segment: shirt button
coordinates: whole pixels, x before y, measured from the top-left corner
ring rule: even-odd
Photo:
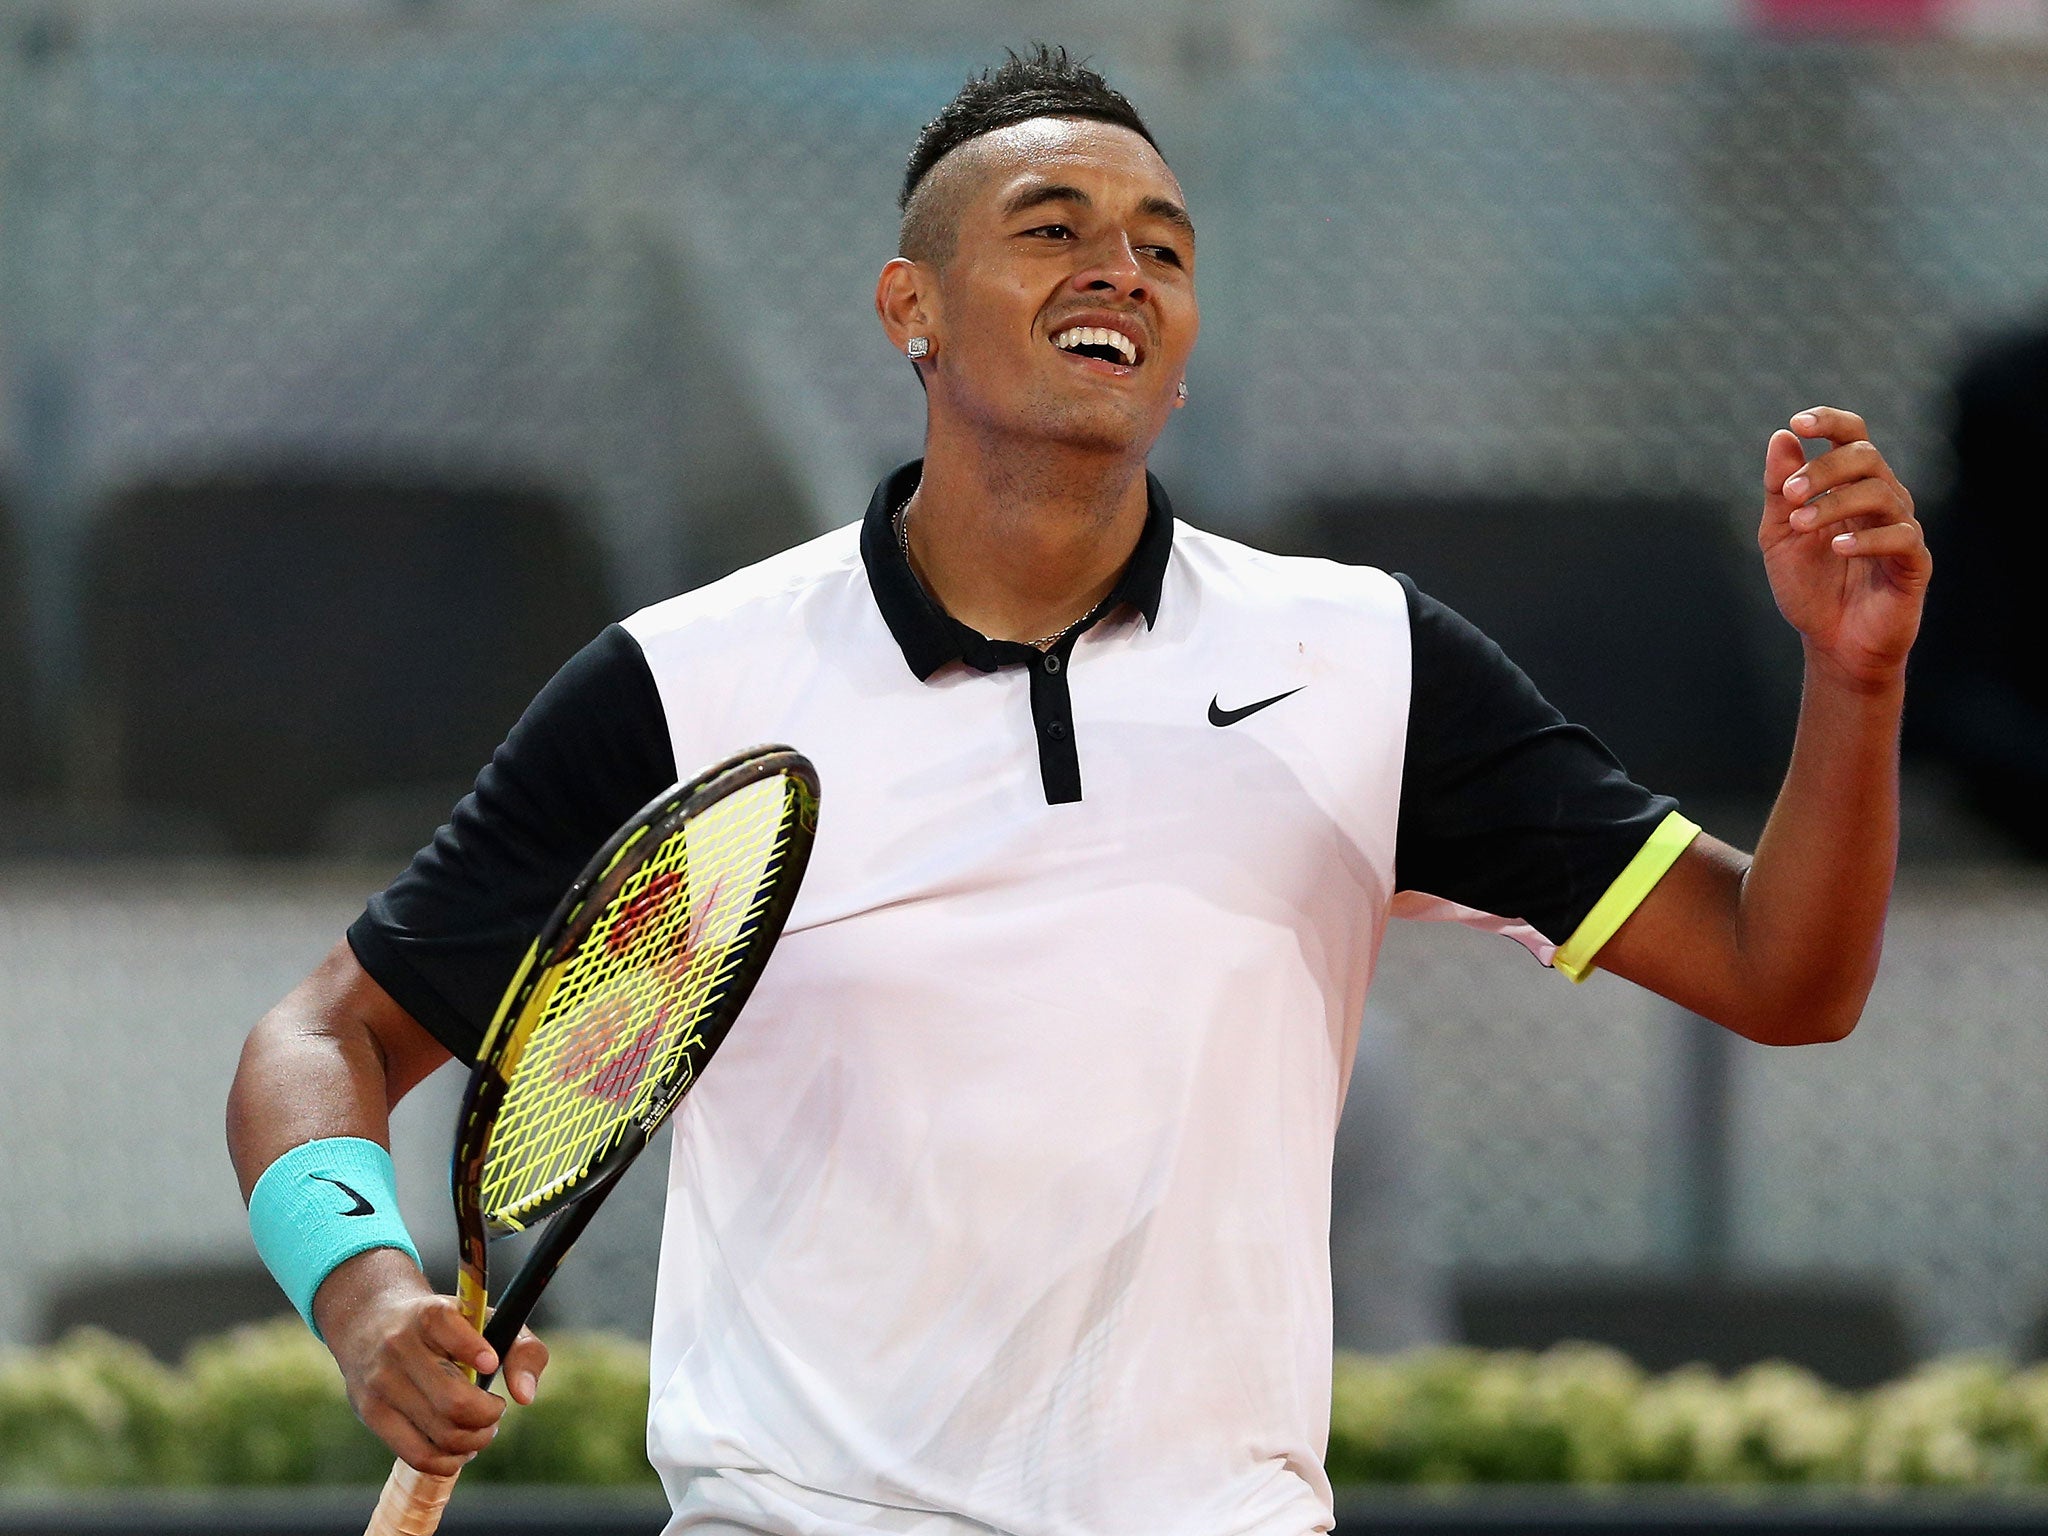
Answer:
[[[1063,740],[1067,734],[1067,727],[1065,722],[1056,719],[1048,722],[1045,728],[1047,736],[1056,741]]]
[[[1047,674],[1057,674],[1061,668],[1061,663],[1058,655],[1048,654],[1044,657],[1043,668]]]

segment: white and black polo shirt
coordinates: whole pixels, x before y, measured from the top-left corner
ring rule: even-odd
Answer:
[[[367,971],[458,1055],[471,1054],[514,966],[568,881],[619,822],[683,772],[756,742],[786,741],[813,757],[823,783],[819,833],[806,884],[745,1016],[678,1115],[655,1323],[650,1450],[678,1509],[670,1530],[1305,1536],[1331,1519],[1324,1473],[1332,1348],[1326,1233],[1332,1141],[1366,991],[1389,916],[1448,916],[1505,932],[1578,973],[1683,847],[1691,826],[1552,709],[1489,640],[1399,576],[1272,555],[1177,524],[1156,480],[1145,530],[1120,584],[1088,623],[1047,652],[976,635],[933,605],[896,548],[890,515],[917,484],[913,463],[879,486],[866,519],[611,627],[549,683],[435,840],[349,930]]]

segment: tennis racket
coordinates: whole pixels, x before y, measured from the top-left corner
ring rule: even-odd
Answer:
[[[746,1001],[782,929],[807,863],[815,829],[819,787],[812,764],[791,748],[770,745],[733,757],[659,796],[612,836],[566,893],[522,962],[483,1040],[458,1119],[453,1180],[459,1251],[458,1303],[502,1361],[562,1259],[607,1194],[702,1071]],[[388,1479],[365,1536],[430,1536],[457,1479],[418,1472],[400,1459]],[[531,1251],[492,1309],[487,1284],[488,1241],[546,1221]]]

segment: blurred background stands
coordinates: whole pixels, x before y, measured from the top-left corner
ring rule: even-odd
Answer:
[[[84,686],[95,800],[203,819],[237,855],[406,854],[428,838],[542,683],[611,617],[592,541],[571,510],[549,495],[502,488],[385,483],[303,473],[140,486],[121,495],[100,515],[86,549]]]
[[[26,607],[23,590],[20,552],[12,511],[0,491],[0,797],[20,796],[28,784],[32,759],[31,690]]]
[[[871,321],[873,272],[894,247],[894,185],[917,125],[1023,25],[1009,7],[336,0],[0,0],[0,846],[0,1029],[17,1082],[0,1148],[0,1339],[133,1310],[120,1273],[154,1270],[228,1310],[262,1305],[219,1139],[220,1098],[245,1027],[320,956],[488,751],[539,678],[605,620],[859,514],[874,475],[917,448],[919,394]],[[1825,398],[1863,410],[1961,568],[2029,570],[1998,510],[1951,473],[1949,380],[1978,341],[2026,324],[2048,294],[2048,44],[1980,4],[1907,7],[1934,36],[1835,38],[1752,30],[1737,1],[1134,0],[1112,12],[1046,1],[1023,28],[1093,50],[1157,129],[1202,226],[1203,345],[1156,464],[1187,517],[1256,542],[1404,568],[1493,631],[1551,694],[1722,833],[1752,837],[1785,749],[1797,663],[1748,550],[1762,440],[1793,408]],[[1909,781],[1908,852],[1883,978],[1855,1038],[1812,1053],[1752,1049],[1606,977],[1570,989],[1503,944],[1397,924],[1376,996],[1386,1015],[1346,1132],[1415,1166],[1346,1163],[1415,1213],[1405,1253],[1338,1232],[1339,1263],[1413,1278],[1415,1303],[1381,1339],[1446,1329],[1525,1343],[1605,1316],[1643,1353],[1777,1348],[1804,1297],[1860,1308],[1861,1369],[1939,1347],[2027,1348],[2047,1290],[2048,887],[2019,856],[2029,828],[1973,812],[1971,750],[1937,721]],[[662,1170],[649,1158],[559,1282],[561,1319],[645,1328]],[[438,1079],[399,1117],[406,1204],[425,1250],[446,1251],[443,1162],[454,1083]],[[1927,662],[1982,660],[1967,603]],[[1727,1324],[1710,1340],[1671,1324],[1711,1312]],[[1994,439],[2038,437],[2029,406]]]

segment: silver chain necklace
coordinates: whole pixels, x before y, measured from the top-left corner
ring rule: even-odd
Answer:
[[[908,537],[908,516],[911,498],[907,496],[896,510],[894,521],[899,549],[907,565],[910,560]],[[1090,617],[1095,610],[1091,609],[1054,634],[1028,643],[1036,649],[1046,652],[1063,640]]]

